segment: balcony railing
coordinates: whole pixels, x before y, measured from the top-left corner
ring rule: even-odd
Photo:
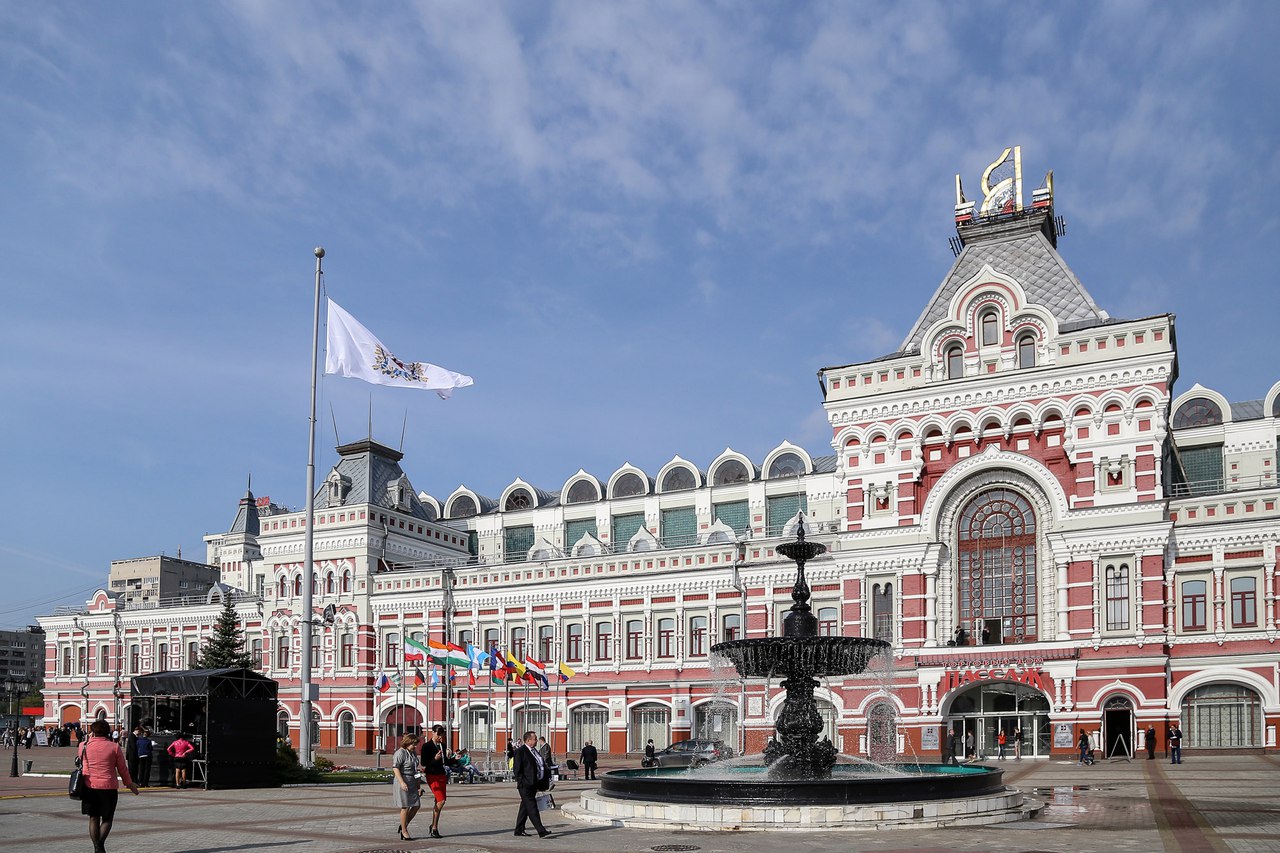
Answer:
[[[1276,475],[1271,472],[1255,475],[1233,475],[1221,478],[1196,480],[1171,484],[1167,495],[1173,498],[1196,497],[1222,493],[1274,487],[1277,485]]]

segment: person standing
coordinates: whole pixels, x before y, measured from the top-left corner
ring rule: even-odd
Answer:
[[[550,779],[550,770],[537,750],[537,736],[535,732],[529,731],[524,733],[522,746],[516,748],[513,763],[513,773],[520,799],[520,803],[513,835],[518,836],[525,836],[526,821],[531,821],[540,838],[547,838],[552,834],[543,826],[539,813],[536,800],[539,790],[548,790]]]
[[[1153,724],[1146,729],[1145,736],[1147,756],[1148,760],[1155,760],[1157,732]]]
[[[544,764],[549,768],[555,766],[552,757],[552,751],[544,736],[539,738],[538,751],[543,760]]]
[[[1170,726],[1167,737],[1170,755],[1172,764],[1181,764],[1181,741],[1183,734],[1176,721]]]
[[[506,745],[507,771],[513,771],[514,767],[514,761],[515,751],[517,747],[517,743],[514,736],[514,732],[510,732],[508,738]]]
[[[649,767],[655,766],[656,758],[656,752],[653,740],[648,738],[645,748],[643,765]]]
[[[414,840],[409,834],[409,824],[419,810],[421,803],[419,785],[420,763],[415,750],[419,740],[416,734],[408,733],[403,736],[399,747],[393,755],[393,803],[399,810],[398,834],[401,840]]]
[[[580,759],[584,772],[585,779],[590,780],[595,780],[595,771],[598,761],[598,751],[591,740],[587,740],[581,751]]]
[[[1005,731],[1002,727],[998,732],[997,736],[998,754],[999,760],[1005,760],[1006,756],[1006,752],[1007,736]]]
[[[189,785],[188,777],[191,764],[191,756],[195,751],[195,747],[181,731],[167,749],[168,754],[172,757],[175,774],[175,787],[185,788]]]
[[[89,832],[95,853],[105,853],[105,843],[111,831],[118,800],[118,782],[122,780],[127,788],[136,796],[139,792],[116,742],[112,738],[111,726],[104,720],[96,720],[90,727],[90,738],[78,750],[82,760],[82,775],[87,786],[81,801],[82,814],[89,817]]]
[[[976,758],[975,740],[974,731],[970,730],[965,733],[965,757],[967,761]]]
[[[444,741],[446,731],[443,725],[437,724],[431,727],[427,734],[427,739],[422,748],[421,764],[426,783],[434,796],[434,804],[429,835],[433,838],[442,838],[439,829],[440,816],[447,798],[446,747]]]
[[[143,729],[136,742],[136,746],[138,765],[138,774],[134,777],[136,782],[142,786],[146,786],[149,784],[154,746],[149,730]]]
[[[125,758],[131,775],[135,780],[139,779],[138,755],[137,750],[137,740],[143,730],[140,724],[135,726],[125,740]]]
[[[1015,729],[1013,738],[1014,742],[1015,760],[1021,760],[1023,743],[1023,732],[1020,725]]]
[[[960,735],[953,730],[948,734],[946,763],[953,765],[958,765],[959,761],[959,750],[962,748]]]
[[[1085,730],[1082,727],[1079,732],[1078,744],[1079,752],[1079,759],[1078,764],[1083,765],[1087,763],[1093,763],[1088,759],[1091,759],[1089,745],[1089,738]]]

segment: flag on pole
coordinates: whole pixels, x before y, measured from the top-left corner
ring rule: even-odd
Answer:
[[[469,667],[468,671],[468,685],[469,689],[474,689],[476,686],[476,681],[475,670]]]
[[[426,684],[426,678],[419,667],[415,666],[413,672],[413,685],[415,689]]]
[[[508,678],[513,678],[518,682],[524,678],[526,674],[526,669],[523,663],[518,660],[508,651],[506,655],[507,662]]]
[[[416,639],[409,637],[405,637],[405,660],[411,662],[423,662],[430,653],[429,649]]]
[[[434,689],[439,687],[439,682],[438,671],[435,667],[431,667],[430,676],[430,688]]]
[[[375,684],[375,687],[379,693],[386,693],[391,687],[391,681],[385,672],[381,673]]]
[[[467,643],[466,650],[469,660],[469,669],[484,669],[488,664],[489,654],[475,647],[473,644]]]
[[[539,684],[541,689],[545,690],[549,688],[549,682],[546,676],[544,664],[534,658],[530,655],[526,655],[524,663],[527,673],[531,680]]]
[[[560,684],[566,682],[576,674],[576,671],[566,665],[564,662],[560,662],[558,668]]]
[[[446,663],[451,667],[470,667],[472,660],[466,649],[459,645],[449,641],[446,645]]]
[[[489,660],[491,680],[496,683],[500,683],[505,682],[507,675],[507,669],[503,653],[502,653],[495,644],[491,649]]]
[[[373,384],[433,390],[443,399],[448,399],[456,388],[472,386],[473,378],[426,362],[402,362],[377,338],[351,315],[329,298],[326,344],[325,373],[360,379]]]

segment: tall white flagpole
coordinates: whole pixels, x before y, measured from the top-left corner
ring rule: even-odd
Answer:
[[[312,683],[311,658],[313,607],[312,572],[314,541],[314,517],[316,409],[322,267],[322,260],[325,254],[323,247],[315,247],[314,252],[316,260],[311,370],[308,452],[305,517],[305,538],[303,568],[303,587],[301,625],[302,658],[301,662],[300,747],[300,763],[307,768],[313,767],[311,722],[314,687]]]

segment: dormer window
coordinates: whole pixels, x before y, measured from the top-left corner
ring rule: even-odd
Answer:
[[[351,479],[343,475],[335,468],[326,478],[327,497],[329,506],[340,506],[344,504],[351,487]]]
[[[963,349],[958,344],[949,348],[946,352],[946,377],[949,379],[957,379],[963,377]]]
[[[402,474],[398,479],[387,483],[387,496],[392,505],[392,508],[408,512],[411,506],[412,491],[406,476]]]
[[[1036,341],[1034,336],[1030,335],[1024,335],[1018,340],[1017,355],[1017,363],[1019,369],[1023,369],[1030,368],[1035,366],[1035,359]]]
[[[518,511],[533,508],[533,502],[532,495],[527,491],[522,489],[518,489],[511,492],[508,496],[504,507],[504,511]]]
[[[981,344],[984,346],[999,345],[999,324],[997,311],[988,311],[981,316]]]
[[[664,477],[662,483],[662,489],[663,493],[691,490],[697,487],[697,480],[690,469],[680,466],[671,469]]]

